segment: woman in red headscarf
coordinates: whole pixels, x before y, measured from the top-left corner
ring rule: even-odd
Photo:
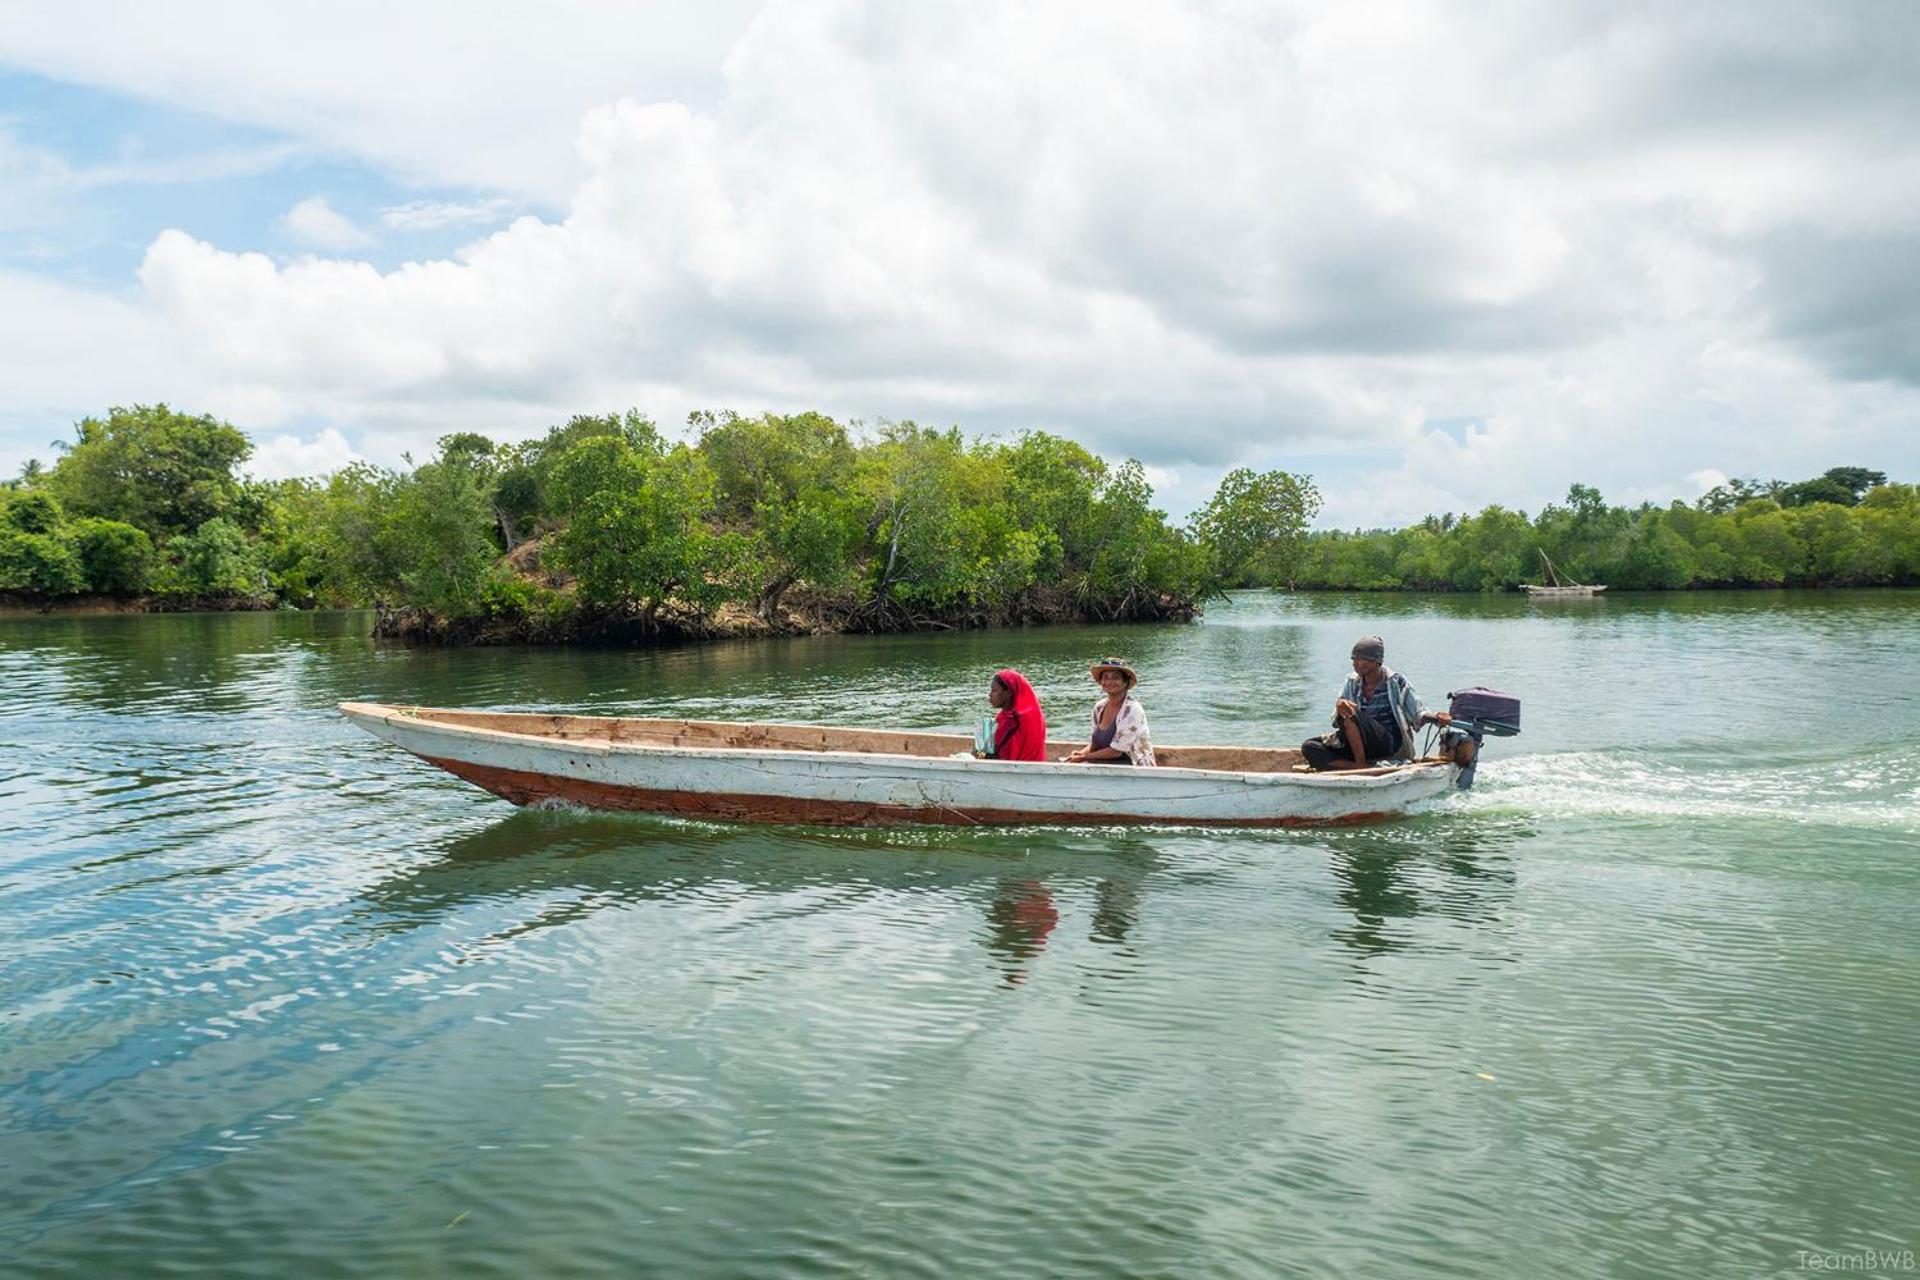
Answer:
[[[1026,678],[1016,671],[1008,669],[995,673],[989,688],[989,705],[997,709],[992,758],[1001,760],[1043,762],[1046,758],[1046,724],[1037,696]]]

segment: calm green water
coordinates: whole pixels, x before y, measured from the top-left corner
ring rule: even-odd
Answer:
[[[961,1275],[1680,1276],[1797,1274],[1802,1251],[1920,1250],[1920,594],[1622,598],[1546,611],[1517,601],[1243,597],[1193,627],[777,642],[655,652],[415,651],[373,646],[362,615],[0,619],[0,1270],[9,1275]],[[1024,668],[1059,722],[1076,726],[1092,698],[1085,661],[1116,649],[1138,661],[1158,741],[1294,743],[1324,720],[1354,635],[1376,629],[1428,700],[1476,680],[1523,694],[1527,734],[1492,747],[1479,790],[1405,823],[1337,832],[763,830],[513,809],[351,730],[330,709],[341,699],[962,728],[995,665]]]

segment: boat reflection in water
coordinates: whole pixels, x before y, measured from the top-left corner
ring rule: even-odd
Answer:
[[[497,944],[649,901],[722,908],[736,916],[759,909],[780,920],[808,914],[875,913],[895,922],[933,922],[970,903],[979,923],[973,931],[992,969],[1008,987],[1025,984],[1046,948],[1066,931],[1097,946],[1107,962],[1081,954],[1080,977],[1132,978],[1150,967],[1136,951],[1134,935],[1153,876],[1180,868],[1179,844],[1117,830],[891,829],[748,828],[625,815],[522,810],[484,827],[437,843],[430,857],[361,890],[360,927],[379,933],[419,929],[494,903],[514,910],[476,946]],[[1449,814],[1445,819],[1292,835],[1245,833],[1238,854],[1254,863],[1295,862],[1302,889],[1329,873],[1348,920],[1332,934],[1362,962],[1396,952],[1466,947],[1456,930],[1498,928],[1515,895],[1515,847],[1534,836],[1531,819],[1517,815]]]
[[[847,911],[889,896],[904,900],[886,909],[897,916],[949,909],[956,899],[980,901],[983,946],[1009,984],[1019,985],[1061,920],[1060,891],[1078,893],[1091,882],[1090,940],[1115,947],[1124,943],[1138,911],[1142,883],[1159,857],[1146,842],[1049,830],[1038,843],[1034,833],[991,829],[867,831],[745,828],[576,811],[520,810],[483,828],[439,842],[430,857],[361,889],[360,927],[380,934],[429,927],[488,903],[538,904],[487,937],[495,942],[581,921],[607,909],[648,902],[737,905],[780,903],[781,913]]]
[[[1002,880],[987,911],[990,927],[988,946],[1002,959],[1007,983],[1016,986],[1025,980],[1028,963],[1038,955],[1059,922],[1060,915],[1052,893],[1044,881],[1025,877]]]
[[[1531,818],[1515,815],[1453,814],[1444,820],[1321,833],[1330,850],[1329,868],[1339,886],[1338,897],[1353,919],[1334,935],[1361,957],[1374,957],[1397,951],[1447,945],[1445,933],[1422,927],[1423,922],[1481,927],[1496,924],[1511,904],[1517,883],[1513,852],[1536,833]]]

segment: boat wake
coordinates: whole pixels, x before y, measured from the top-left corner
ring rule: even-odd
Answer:
[[[1783,822],[1829,827],[1862,828],[1920,834],[1920,746],[1904,745],[1879,755],[1766,766],[1740,763],[1736,760],[1667,759],[1598,752],[1556,753],[1503,760],[1481,772],[1479,785],[1460,801],[1478,810],[1658,818],[1686,817]]]
[[[597,811],[572,800],[560,797],[543,797],[525,805],[527,809],[540,812],[571,814],[591,814]]]

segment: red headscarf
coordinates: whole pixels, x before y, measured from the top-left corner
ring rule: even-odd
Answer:
[[[1027,679],[1015,670],[1007,669],[996,672],[996,677],[1011,693],[1011,703],[997,713],[994,759],[1041,762],[1046,759],[1046,724],[1038,699]]]

